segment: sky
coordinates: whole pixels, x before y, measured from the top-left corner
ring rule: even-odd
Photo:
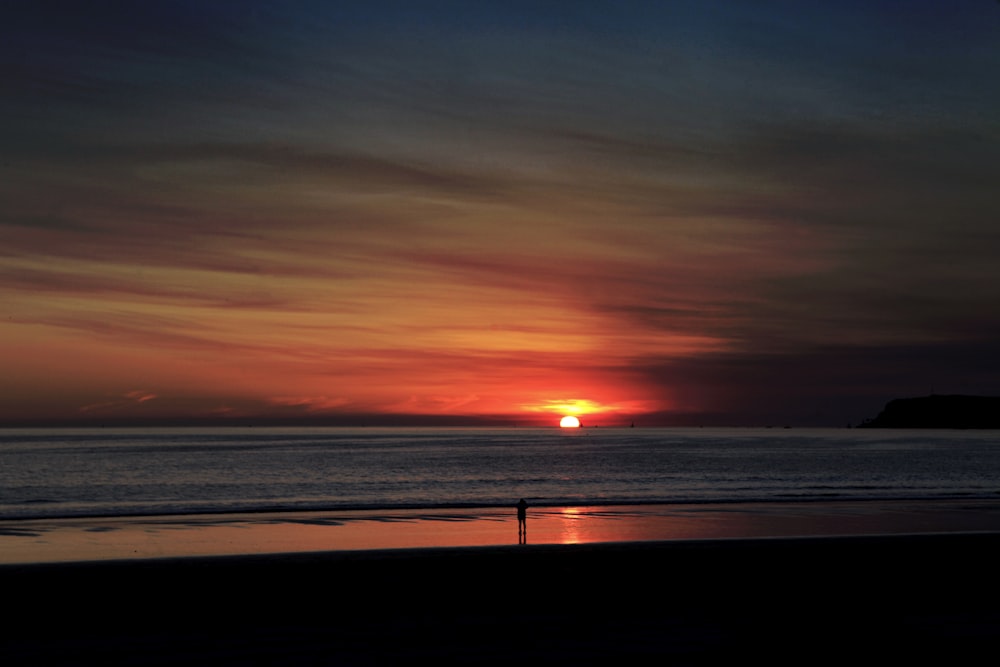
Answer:
[[[586,425],[845,425],[873,417],[892,398],[950,393],[1000,395],[1000,3],[993,0],[566,2],[437,2],[9,0],[0,4],[0,425],[185,423],[474,424],[543,425],[577,413]]]

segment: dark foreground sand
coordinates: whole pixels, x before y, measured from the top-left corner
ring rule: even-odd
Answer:
[[[969,664],[991,655],[1000,636],[1000,534],[954,534],[940,535],[782,538],[385,550],[0,566],[5,615],[0,648],[0,665],[63,664],[230,665],[529,664],[725,664],[763,661],[787,664],[897,664],[911,660]]]

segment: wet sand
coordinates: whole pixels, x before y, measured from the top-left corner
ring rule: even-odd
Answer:
[[[995,573],[1000,557],[1000,533],[981,528],[969,533],[966,525],[992,525],[992,509],[955,504],[926,515],[926,530],[846,535],[844,530],[898,526],[912,529],[919,518],[916,508],[895,505],[892,513],[863,507],[805,508],[791,519],[772,508],[771,533],[824,523],[826,535],[772,536],[739,535],[657,540],[653,530],[639,540],[333,550],[2,565],[0,575],[8,615],[0,641],[1,664],[369,665],[431,662],[437,664],[637,664],[708,664],[763,659],[773,664],[888,663],[919,659],[962,664],[993,648],[1000,634],[999,587]],[[652,526],[647,515],[576,519],[586,524],[606,522]],[[517,526],[497,519],[504,532]],[[757,527],[768,523],[761,509]]]
[[[16,521],[0,521],[0,563],[70,562],[93,560],[417,548],[500,546],[519,543],[514,507],[502,508],[303,512],[185,516],[125,517]],[[638,542],[690,539],[906,534],[913,533],[1000,531],[1000,500],[969,500],[933,501],[854,501],[787,503],[596,506],[586,507],[529,507],[526,542],[536,545]]]

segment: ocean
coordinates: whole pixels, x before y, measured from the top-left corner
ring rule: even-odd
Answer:
[[[410,508],[508,507],[522,497],[535,506],[771,502],[825,500],[995,498],[1000,494],[1000,432],[860,429],[647,428],[526,429],[438,428],[245,428],[69,429],[0,429],[0,519],[12,519]]]

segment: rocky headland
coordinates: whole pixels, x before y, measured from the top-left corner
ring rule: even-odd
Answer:
[[[890,401],[876,417],[865,421],[858,427],[869,428],[931,428],[954,429],[1000,429],[1000,397],[960,395],[932,395],[924,397],[903,398]]]

